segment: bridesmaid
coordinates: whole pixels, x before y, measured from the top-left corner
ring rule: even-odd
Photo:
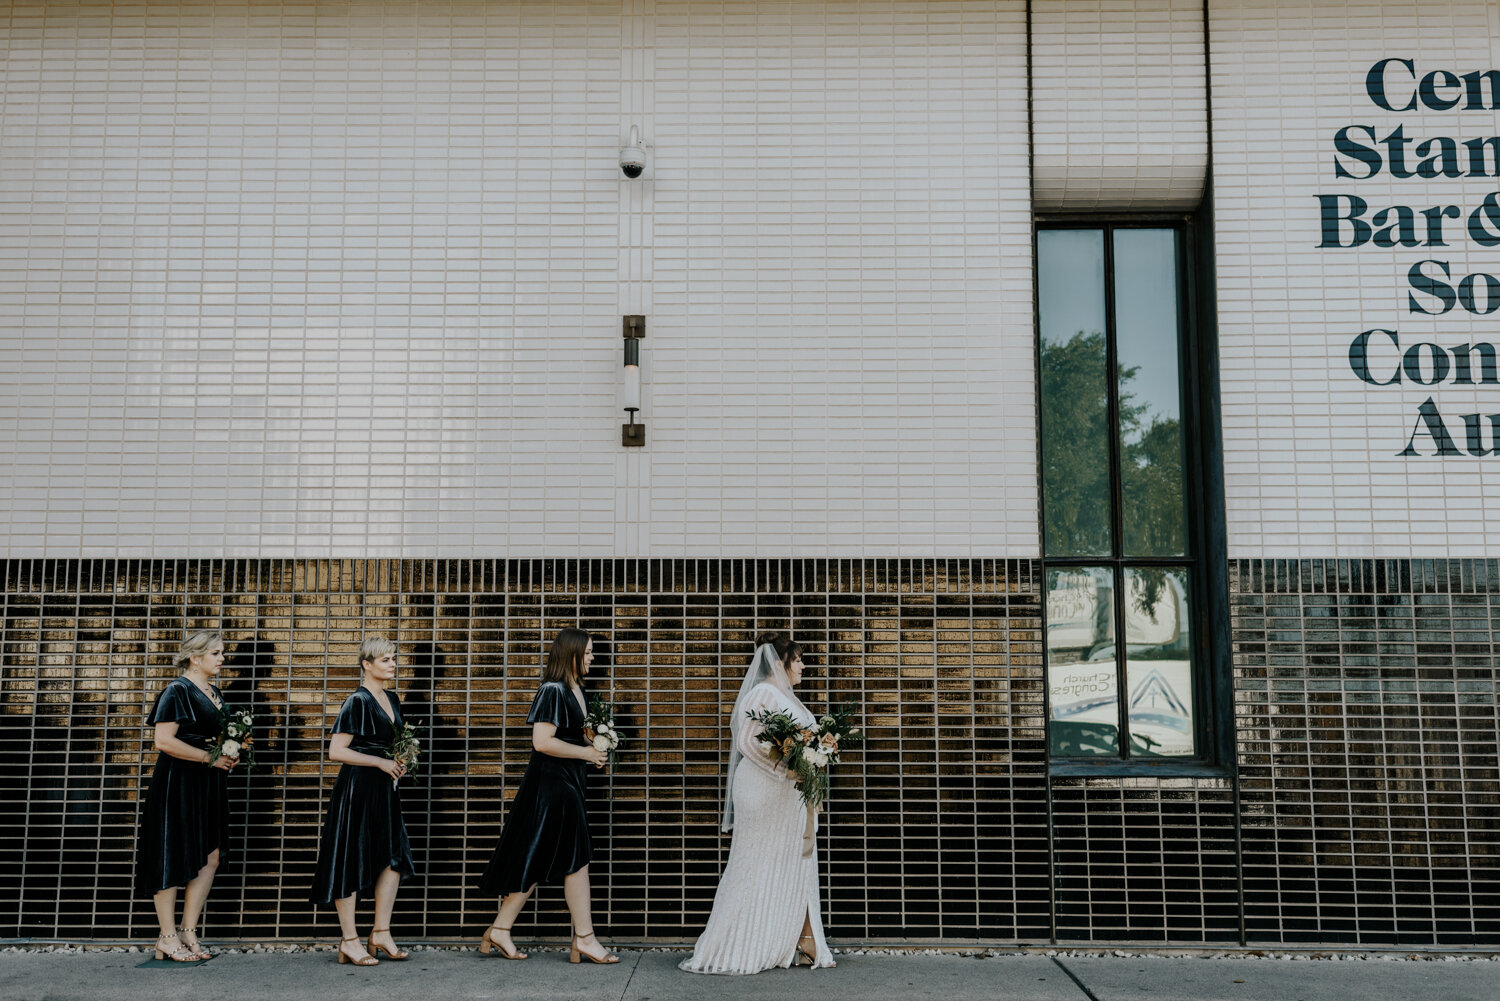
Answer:
[[[608,756],[583,739],[587,703],[581,685],[594,658],[589,633],[570,627],[562,630],[550,649],[527,720],[532,726],[533,751],[491,860],[478,885],[481,892],[502,897],[497,916],[481,938],[480,952],[489,956],[493,947],[505,959],[524,960],[528,955],[517,950],[509,932],[537,883],[562,883],[573,926],[569,962],[577,964],[582,956],[594,963],[611,964],[620,961],[599,943],[593,932],[588,865],[591,859],[591,843],[585,805],[587,765],[603,768]]]
[[[335,723],[328,756],[342,765],[330,797],[311,898],[314,903],[335,903],[341,929],[337,962],[366,966],[378,965],[377,952],[397,961],[409,959],[409,953],[398,948],[390,932],[391,916],[400,879],[416,874],[396,784],[406,770],[390,757],[390,748],[402,723],[399,698],[385,686],[396,678],[395,644],[381,636],[367,636],[360,647],[362,685],[345,700]],[[357,895],[374,888],[375,922],[365,946],[360,946],[355,917]]]
[[[219,864],[228,854],[228,808],[227,773],[236,767],[239,758],[223,755],[211,763],[208,747],[221,733],[222,695],[212,682],[221,672],[225,650],[219,631],[205,630],[190,634],[174,658],[174,666],[185,671],[158,694],[146,723],[154,727],[154,745],[158,755],[147,794],[138,848],[137,888],[152,895],[160,929],[154,957],[183,963],[212,958],[197,940],[195,928]],[[181,928],[174,923],[178,887],[186,887]]]

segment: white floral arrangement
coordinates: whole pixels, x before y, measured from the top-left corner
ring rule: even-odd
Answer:
[[[612,705],[596,696],[590,699],[584,726],[586,738],[595,749],[605,752],[610,763],[621,741],[621,736],[615,724]]]
[[[248,710],[233,709],[226,705],[220,709],[221,727],[219,735],[209,747],[209,765],[215,764],[221,756],[237,759],[245,756],[247,766],[252,752],[254,738],[252,732],[254,717]]]
[[[815,809],[821,806],[828,796],[830,767],[837,762],[841,751],[858,745],[864,738],[862,731],[852,725],[853,709],[847,707],[834,710],[822,717],[814,727],[804,727],[787,713],[764,710],[747,713],[748,718],[762,725],[761,736],[756,742],[774,764],[782,765],[797,778],[801,797],[807,805]]]

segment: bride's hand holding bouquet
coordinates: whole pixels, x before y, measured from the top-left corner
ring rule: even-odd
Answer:
[[[828,797],[830,767],[838,761],[841,752],[858,745],[864,738],[861,730],[852,725],[853,711],[852,706],[833,710],[821,717],[815,727],[805,727],[788,714],[763,710],[746,714],[763,728],[758,742],[773,764],[784,766],[799,786],[801,798],[809,806],[817,810]]]

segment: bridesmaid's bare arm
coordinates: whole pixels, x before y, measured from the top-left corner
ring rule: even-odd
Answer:
[[[199,764],[210,764],[210,754],[208,750],[196,747],[175,736],[179,727],[178,721],[157,723],[154,728],[153,741],[155,749],[172,757]],[[218,760],[213,762],[213,766],[226,771],[230,770],[238,763],[238,759],[222,755]]]
[[[558,758],[583,760],[593,764],[597,767],[602,767],[607,761],[606,753],[591,746],[580,746],[569,743],[556,737],[556,724],[536,721],[533,725],[533,735],[532,740],[534,749],[541,753]]]
[[[350,747],[353,735],[348,733],[335,733],[330,741],[329,754],[330,759],[338,763],[379,768],[394,779],[398,779],[404,775],[406,770],[398,763],[391,759],[354,751]]]

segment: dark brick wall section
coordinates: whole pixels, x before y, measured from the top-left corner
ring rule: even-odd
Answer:
[[[1500,937],[1500,772],[1497,766],[1497,639],[1500,635],[1500,568],[1494,560],[1280,561],[1232,561],[1230,575],[1247,939],[1251,942],[1351,942],[1373,945],[1496,945]]]
[[[1050,915],[1037,566],[1026,561],[383,561],[230,561],[12,561],[6,564],[0,659],[0,851],[16,862],[0,870],[0,937],[145,938],[155,934],[150,902],[131,893],[137,800],[154,756],[141,720],[157,690],[175,675],[170,658],[185,629],[221,624],[228,637],[225,696],[252,705],[263,729],[256,770],[233,779],[236,859],[220,872],[205,925],[212,936],[328,937],[334,918],[306,903],[325,795],[336,771],[325,759],[326,726],[357,681],[356,649],[363,632],[384,632],[399,642],[400,689],[408,717],[432,725],[429,759],[403,793],[422,878],[402,888],[397,921],[413,937],[476,936],[495,908],[470,889],[498,837],[500,816],[530,757],[527,711],[545,637],[575,622],[597,635],[593,689],[613,696],[629,741],[612,773],[592,789],[597,861],[592,871],[599,925],[608,935],[689,939],[701,931],[729,842],[718,830],[728,714],[759,629],[788,627],[812,649],[805,696],[812,705],[851,700],[862,706],[871,742],[839,771],[822,836],[830,935],[844,938],[1045,939]],[[566,934],[567,921],[559,890],[545,891],[522,933]]]
[[[591,687],[614,698],[630,743],[592,794],[598,853],[593,875],[600,928],[617,937],[689,940],[702,928],[729,842],[717,831],[729,710],[757,631],[788,627],[812,648],[807,700],[859,703],[872,741],[840,769],[822,835],[829,932],[836,940],[1211,943],[1500,946],[1500,725],[1496,681],[1500,561],[1234,561],[1229,568],[1238,769],[1191,777],[1047,776],[1038,562],[991,560],[721,560],[10,561],[0,565],[0,857],[0,937],[147,939],[155,928],[149,902],[131,893],[137,800],[153,756],[142,720],[186,628],[221,624],[230,640],[225,692],[261,719],[260,767],[233,780],[236,858],[221,872],[204,925],[215,938],[329,938],[334,917],[306,903],[325,795],[335,772],[324,757],[331,716],[358,679],[355,650],[366,630],[397,639],[407,715],[432,725],[428,762],[403,793],[423,878],[402,888],[396,923],[413,939],[474,937],[494,908],[471,891],[529,755],[527,711],[545,638],[574,622],[596,634],[599,659]],[[561,937],[568,926],[559,890],[544,891],[519,933]]]
[[[1201,945],[1238,942],[1240,934],[1233,788],[1229,779],[1159,778],[1102,779],[1060,778],[1054,781],[1052,793],[1057,938],[1063,941],[1131,941]]]

